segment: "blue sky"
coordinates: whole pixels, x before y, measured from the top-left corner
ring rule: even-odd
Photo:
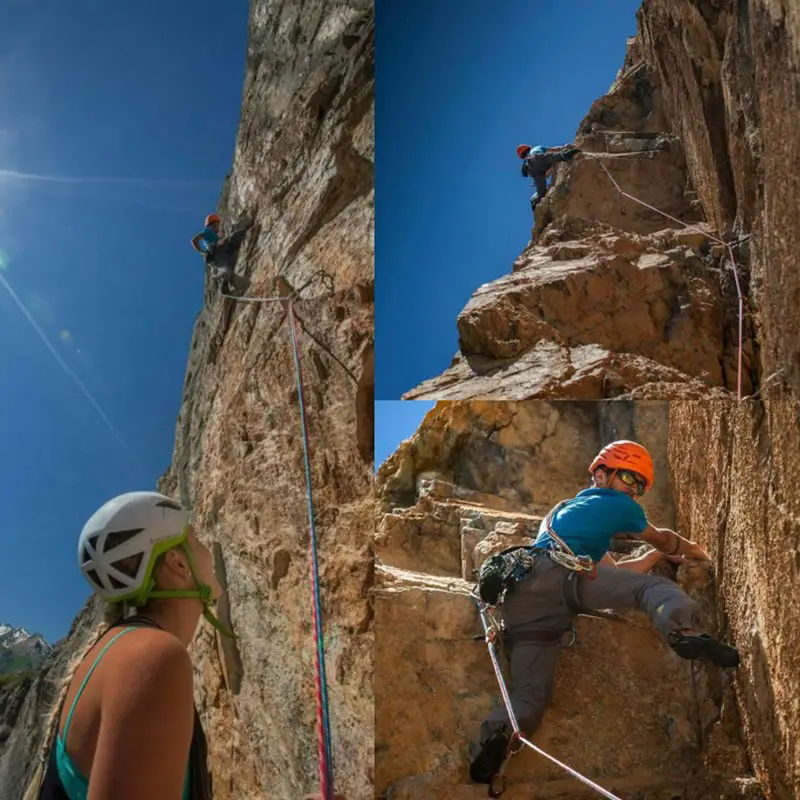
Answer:
[[[519,0],[464,2],[460,0],[377,0],[376,17],[376,398],[396,399],[423,380],[444,371],[457,350],[456,317],[479,285],[511,272],[512,262],[531,238],[530,182],[522,178],[515,150],[520,142],[553,146],[570,141],[593,101],[607,91],[624,59],[627,36],[635,35],[638,0],[577,0],[564,7]]]
[[[13,0],[4,4],[0,41],[0,228],[0,423],[2,504],[0,508],[0,621],[41,632],[50,642],[64,635],[90,590],[76,567],[76,540],[85,521],[104,501],[121,492],[151,488],[170,462],[193,323],[203,304],[203,262],[188,245],[206,213],[215,209],[221,185],[231,165],[240,109],[246,51],[248,2],[236,0],[222,10],[218,2],[162,0],[156,13],[137,4],[84,0],[70,2]],[[55,352],[48,349],[8,290],[10,286]]]
[[[395,452],[401,442],[413,436],[426,413],[436,404],[428,401],[376,401],[375,408],[375,468],[376,472],[384,461]]]

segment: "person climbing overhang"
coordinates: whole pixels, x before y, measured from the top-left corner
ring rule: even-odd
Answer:
[[[547,174],[556,163],[570,161],[582,151],[570,144],[554,148],[547,148],[540,145],[533,146],[522,144],[517,147],[517,156],[523,161],[521,169],[522,176],[531,179],[536,190],[530,199],[532,211],[544,197],[547,191]]]

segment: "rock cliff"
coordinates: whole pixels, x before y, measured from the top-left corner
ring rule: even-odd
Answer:
[[[678,525],[694,535],[715,560],[718,615],[743,652],[743,674],[736,684],[743,729],[754,769],[771,798],[778,800],[800,797],[800,624],[794,605],[800,585],[800,499],[795,488],[800,477],[800,402],[774,401],[765,403],[683,402],[670,404],[670,431],[668,457],[675,487]]]
[[[248,284],[247,296],[260,297],[294,293],[310,438],[310,462],[317,521],[336,790],[353,800],[372,797],[373,732],[371,607],[368,592],[372,571],[371,498],[373,347],[373,9],[369,0],[278,2],[252,0],[241,118],[233,165],[222,192],[219,212],[228,223],[249,214],[255,222],[242,247],[237,268]],[[307,511],[299,404],[285,303],[247,303],[221,298],[217,284],[208,283],[205,304],[195,325],[176,430],[174,457],[158,488],[190,506],[201,536],[214,543],[215,560],[228,591],[219,611],[237,633],[237,645],[219,642],[211,629],[203,625],[193,646],[197,703],[207,731],[215,799],[296,798],[318,786]],[[79,649],[98,612],[91,602],[21,703],[11,740],[0,751],[0,797],[19,798],[41,733],[40,724],[69,655]]]
[[[717,396],[738,389],[738,295],[729,250],[719,242],[732,243],[743,302],[741,393],[800,394],[800,316],[797,312],[800,282],[793,265],[800,247],[800,230],[794,212],[800,202],[800,143],[791,128],[800,110],[800,16],[790,0],[644,0],[638,14],[638,34],[629,41],[626,59],[607,95],[595,102],[579,126],[575,141],[585,154],[554,169],[554,185],[537,208],[532,241],[513,265],[513,273],[480,287],[458,317],[459,352],[447,370],[408,392],[405,399],[669,397]]]
[[[376,795],[386,799],[486,797],[486,788],[468,783],[469,744],[498,690],[485,645],[471,638],[482,630],[468,591],[477,569],[490,553],[531,539],[550,506],[586,486],[586,467],[601,445],[615,438],[635,438],[649,448],[656,460],[656,486],[641,502],[653,524],[674,526],[707,548],[714,566],[658,567],[703,604],[706,629],[730,639],[743,651],[743,666],[736,674],[682,661],[662,642],[644,615],[632,611],[616,621],[579,617],[576,644],[562,653],[553,701],[533,742],[624,798],[794,798],[798,790],[797,669],[800,652],[796,615],[779,601],[797,590],[798,502],[789,488],[799,476],[800,407],[792,403],[682,401],[664,402],[494,402],[439,403],[424,419],[417,433],[380,467],[376,483]],[[525,750],[510,766],[507,798],[588,798],[596,795],[535,754]],[[632,541],[617,541],[615,551],[630,552]]]

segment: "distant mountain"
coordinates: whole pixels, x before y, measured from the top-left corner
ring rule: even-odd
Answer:
[[[39,634],[30,634],[23,628],[17,628],[0,622],[0,676],[35,669],[40,665],[50,652],[52,648]]]

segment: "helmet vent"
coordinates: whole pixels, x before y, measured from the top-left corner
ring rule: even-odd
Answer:
[[[110,574],[108,576],[113,588],[116,589],[121,589],[126,588],[126,584],[120,581],[115,577]]]
[[[174,501],[166,499],[156,503],[156,507],[168,508],[179,511],[183,509],[180,504]]]
[[[87,537],[87,542],[91,548],[95,551],[97,550],[97,545],[100,533]],[[84,550],[84,562],[88,559],[88,555]]]
[[[112,550],[128,541],[142,532],[143,528],[109,532],[106,539],[105,548],[106,551]]]
[[[140,553],[125,558],[115,562],[112,566],[120,572],[132,577],[137,575],[144,555]],[[116,580],[113,575],[109,574],[109,578],[114,584],[115,588],[123,588],[126,584],[117,584]]]
[[[93,584],[99,588],[103,588],[103,585],[96,571],[92,570],[88,570],[86,573],[87,576]]]

